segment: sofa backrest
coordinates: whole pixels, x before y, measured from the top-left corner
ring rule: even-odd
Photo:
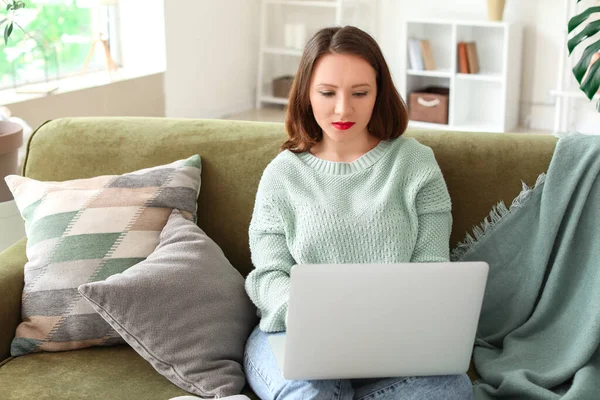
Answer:
[[[202,180],[198,206],[198,224],[222,249],[232,264],[245,276],[252,268],[248,243],[248,230],[257,186],[264,168],[278,153],[279,146],[285,138],[284,124],[277,123],[215,120],[131,117],[91,118],[60,118],[46,123],[34,132],[28,144],[28,152],[23,169],[25,176],[44,181],[59,181],[111,174],[119,174],[171,162],[198,153],[202,159]],[[448,185],[453,204],[453,231],[451,239],[452,246],[465,237],[466,232],[488,215],[491,207],[503,199],[508,205],[521,189],[521,180],[532,186],[539,174],[547,170],[557,139],[549,135],[472,133],[409,130],[406,135],[414,138],[433,149]]]

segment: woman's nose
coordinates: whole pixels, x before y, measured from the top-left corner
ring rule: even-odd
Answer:
[[[342,116],[345,115],[351,114],[353,110],[351,101],[348,97],[344,95],[340,95],[337,99],[336,103],[335,112],[337,114]]]

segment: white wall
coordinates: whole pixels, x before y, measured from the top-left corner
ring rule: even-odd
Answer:
[[[165,34],[164,1],[160,0],[120,0],[119,5],[120,28],[122,64],[125,68],[151,72],[165,71]]]
[[[217,118],[227,114],[252,108],[254,103],[258,57],[260,20],[260,0],[165,0],[166,59],[165,90],[166,116],[188,118]]]

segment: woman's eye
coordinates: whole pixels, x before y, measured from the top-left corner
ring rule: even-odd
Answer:
[[[367,95],[367,92],[357,92],[353,94],[355,97],[363,97]]]
[[[319,93],[325,97],[330,97],[334,95],[334,93],[329,91],[322,91]]]

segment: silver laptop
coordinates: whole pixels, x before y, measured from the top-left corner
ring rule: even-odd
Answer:
[[[285,379],[296,380],[441,375],[465,373],[469,366],[489,268],[486,262],[444,262],[442,263],[297,265],[292,268],[290,295],[288,309],[287,332],[269,336],[269,342]]]

